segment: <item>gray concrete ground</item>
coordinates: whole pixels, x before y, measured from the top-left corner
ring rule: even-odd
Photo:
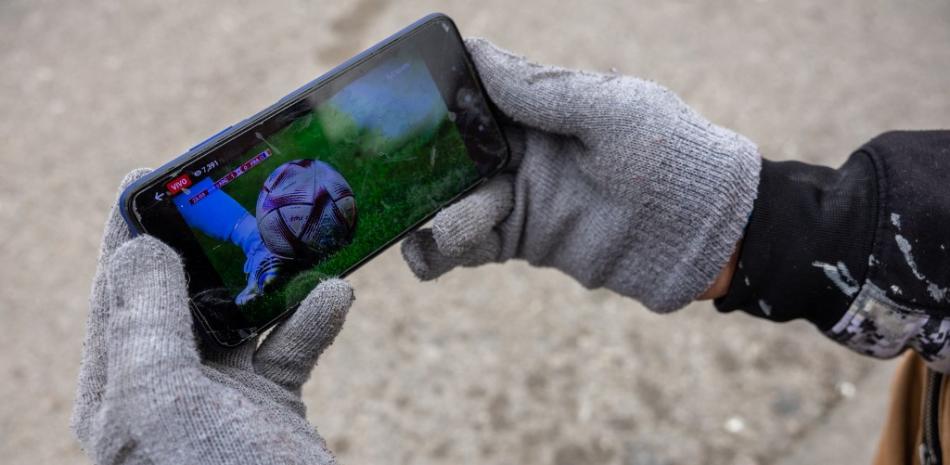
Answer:
[[[212,3],[178,0],[144,2],[9,0],[0,2],[0,317],[0,463],[54,464],[84,462],[68,428],[90,281],[103,221],[121,176],[134,167],[158,165],[209,134],[260,109],[295,87],[428,11],[441,10],[453,15],[464,33],[484,36],[537,60],[599,70],[613,69],[663,82],[712,119],[757,140],[765,156],[837,165],[861,142],[888,128],[950,127],[950,3],[943,1],[645,1],[559,2],[494,0],[448,2],[359,0],[334,4],[288,0]],[[515,264],[456,272],[436,283],[416,283],[393,249],[351,277],[359,298],[340,337],[304,390],[310,416],[344,463],[735,464],[866,463],[874,449],[892,365],[863,359],[827,342],[806,323],[774,325],[741,315],[718,315],[705,303],[667,317],[648,314],[636,303],[605,292],[588,292],[556,272]]]

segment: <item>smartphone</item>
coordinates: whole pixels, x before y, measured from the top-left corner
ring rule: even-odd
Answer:
[[[251,117],[225,129],[130,186],[121,195],[122,212],[133,234],[151,234],[181,253],[189,280],[190,307],[203,333],[222,347],[240,346],[290,314],[322,278],[347,275],[430,218],[436,212],[502,169],[509,158],[509,149],[453,21],[443,14],[432,14],[416,22]]]

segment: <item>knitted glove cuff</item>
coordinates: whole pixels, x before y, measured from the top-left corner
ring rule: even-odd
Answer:
[[[652,257],[646,260],[656,278],[637,291],[637,297],[651,310],[663,313],[683,307],[707,289],[724,267],[741,237],[752,210],[758,187],[761,159],[754,144],[745,137],[697,118],[684,115],[681,125],[674,130],[670,156],[660,158],[671,165],[664,170],[678,181],[657,180],[656,201],[652,202],[660,223],[654,230]],[[642,275],[642,271],[632,270],[635,274]]]

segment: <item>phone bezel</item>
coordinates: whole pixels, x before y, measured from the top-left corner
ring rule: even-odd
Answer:
[[[230,126],[191,148],[187,152],[152,172],[125,189],[120,198],[120,210],[133,235],[148,233],[135,207],[137,199],[147,191],[153,190],[162,183],[178,175],[189,164],[208,155],[231,141],[302,101],[315,92],[373,58],[406,40],[411,39],[415,33],[434,24],[450,28],[462,51],[462,62],[467,67],[466,71],[489,108],[493,110],[494,106],[490,100],[465,48],[458,30],[451,18],[441,13],[434,13],[424,17],[280,99],[274,104],[237,124]],[[389,248],[408,234],[428,221],[442,208],[475,189],[489,178],[504,169],[510,157],[510,150],[496,115],[490,114],[491,122],[498,130],[504,150],[494,168],[481,175],[479,179],[421,219],[348,268],[340,276],[345,277]],[[296,310],[296,306],[286,308],[272,319],[250,331],[245,337],[224,340],[194,305],[190,305],[192,313],[200,323],[204,334],[217,344],[224,347],[236,347],[255,337],[289,316]]]

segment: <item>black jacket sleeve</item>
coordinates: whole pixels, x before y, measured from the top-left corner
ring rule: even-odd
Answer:
[[[835,169],[796,162],[764,162],[756,202],[741,245],[737,269],[727,295],[715,303],[720,311],[740,310],[775,321],[806,319],[832,338],[860,352],[877,357],[893,357],[909,347],[919,351],[939,371],[950,371],[950,194],[950,131],[888,132],[872,140],[856,151],[842,167]]]

